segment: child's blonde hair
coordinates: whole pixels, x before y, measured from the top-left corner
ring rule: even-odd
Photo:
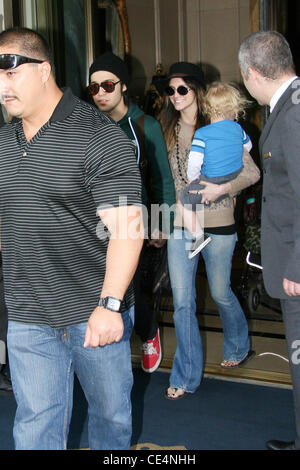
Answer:
[[[245,109],[251,102],[246,99],[236,87],[228,83],[218,82],[213,82],[209,87],[206,93],[203,104],[203,112],[208,119],[210,120],[214,118],[230,117],[237,120],[240,116],[245,117]]]

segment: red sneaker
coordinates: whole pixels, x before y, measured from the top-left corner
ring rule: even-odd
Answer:
[[[160,338],[159,329],[157,329],[156,335],[153,340],[149,340],[143,344],[142,349],[142,363],[141,361],[142,368],[145,372],[152,373],[159,367],[162,357]]]

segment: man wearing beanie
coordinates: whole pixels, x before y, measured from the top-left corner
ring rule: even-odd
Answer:
[[[142,110],[136,105],[128,102],[125,94],[128,88],[129,78],[127,66],[123,60],[111,52],[107,52],[97,58],[91,66],[89,72],[90,81],[89,90],[97,107],[116,121],[129,138],[135,143],[137,161],[139,165],[143,181],[142,200],[144,205],[155,204],[166,208],[172,206],[175,202],[175,190],[169,166],[166,147],[160,125],[153,117],[144,114]],[[161,361],[161,348],[158,324],[154,313],[144,299],[141,290],[141,274],[140,270],[142,262],[143,252],[142,252],[138,269],[134,278],[135,298],[135,330],[143,342],[142,353],[142,367],[145,372],[153,372],[158,368]],[[162,239],[161,231],[156,240],[152,238],[149,243],[157,248],[161,247],[166,240]],[[151,195],[149,186],[148,181],[151,181]]]

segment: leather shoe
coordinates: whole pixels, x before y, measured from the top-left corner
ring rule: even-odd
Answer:
[[[1,373],[0,374],[0,391],[12,392],[12,386],[11,382],[6,376]]]
[[[297,450],[295,446],[295,442],[294,441],[288,442],[277,440],[271,440],[266,443],[266,447],[271,450]]]

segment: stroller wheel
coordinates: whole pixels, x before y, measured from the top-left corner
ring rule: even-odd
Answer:
[[[249,291],[247,301],[247,305],[250,312],[251,313],[257,312],[256,311],[260,303],[260,295],[259,290],[255,287],[253,287],[249,289]]]

